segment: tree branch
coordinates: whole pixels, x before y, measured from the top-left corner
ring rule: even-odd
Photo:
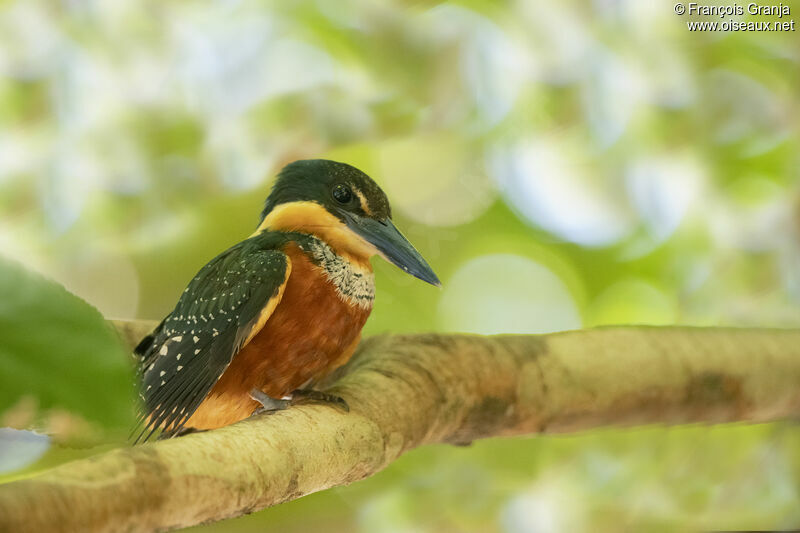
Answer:
[[[305,405],[212,431],[119,450],[59,466],[37,477],[0,486],[0,531],[149,531],[170,529],[238,516],[334,486],[351,483],[378,472],[408,450],[427,443],[465,444],[480,438],[583,430],[600,426],[689,422],[766,421],[796,415],[800,408],[800,331],[624,327],[535,336],[484,337],[449,335],[384,336],[367,339],[331,388],[351,404],[350,414],[324,405]],[[138,339],[142,332],[137,329],[128,338]]]

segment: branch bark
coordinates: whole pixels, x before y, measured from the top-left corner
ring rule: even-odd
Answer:
[[[380,336],[365,340],[350,363],[338,373],[331,390],[348,400],[352,411],[346,414],[326,405],[303,405],[272,415],[253,418],[219,430],[108,452],[99,456],[62,465],[33,478],[0,486],[0,531],[146,531],[165,530],[238,516],[324,489],[353,482],[380,471],[406,451],[428,443],[465,444],[479,438],[576,431],[607,425],[667,424],[693,422],[764,421],[795,416],[800,410],[800,331],[621,327],[535,336],[486,337],[451,335]],[[130,339],[138,339],[142,330],[126,325]]]

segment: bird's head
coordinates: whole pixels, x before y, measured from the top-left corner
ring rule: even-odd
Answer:
[[[318,159],[297,161],[289,164],[280,172],[265,205],[258,230],[291,231],[312,234],[323,240],[338,253],[360,262],[367,262],[372,255],[378,254],[410,274],[433,285],[440,286],[439,279],[425,260],[392,222],[390,205],[385,194],[369,176],[352,166],[334,161]]]

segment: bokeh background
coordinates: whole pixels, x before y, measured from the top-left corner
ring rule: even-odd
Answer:
[[[439,291],[375,260],[379,296],[365,333],[437,331],[540,333],[610,324],[799,327],[800,321],[800,39],[797,32],[691,33],[670,2],[659,0],[530,1],[262,1],[4,0],[0,7],[0,426],[38,429],[38,433],[0,429],[0,481],[124,443],[132,392],[126,355],[99,317],[161,319],[200,265],[252,232],[272,179],[281,166],[295,159],[323,157],[352,163],[377,179],[392,200],[397,223],[428,259],[445,285]],[[506,532],[788,528],[800,526],[800,431],[790,422],[752,426],[611,429],[578,435],[483,441],[466,448],[435,446],[413,451],[375,478],[196,531]]]

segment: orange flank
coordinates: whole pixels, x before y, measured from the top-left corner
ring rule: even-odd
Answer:
[[[268,318],[262,313],[266,320],[261,329],[234,357],[230,365],[185,425],[198,429],[211,429],[227,425],[249,417],[260,405],[249,397],[249,391],[256,387],[276,400],[309,383],[317,381],[348,360],[354,351],[360,337],[360,332],[372,309],[346,303],[327,278],[324,270],[314,264],[294,243],[290,243],[284,251],[290,259],[291,269],[280,300]]]

